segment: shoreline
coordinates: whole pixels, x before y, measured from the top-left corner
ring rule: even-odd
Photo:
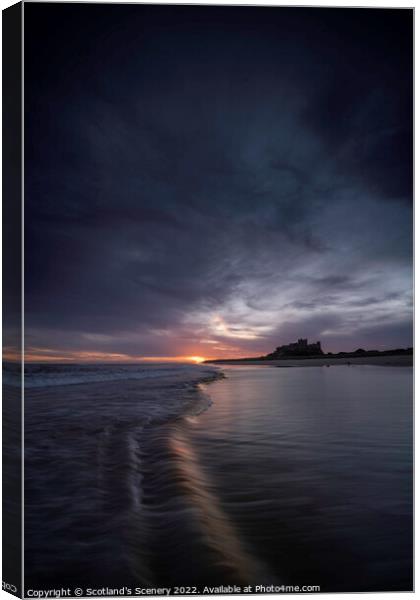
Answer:
[[[389,355],[387,356],[355,357],[330,357],[326,356],[318,358],[295,358],[274,360],[244,359],[215,359],[214,361],[208,360],[205,364],[241,366],[247,365],[251,365],[275,367],[306,367],[317,366],[356,365],[402,366],[409,367],[413,367],[413,355]]]

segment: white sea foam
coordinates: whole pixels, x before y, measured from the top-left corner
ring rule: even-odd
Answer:
[[[216,368],[202,365],[167,364],[133,365],[84,365],[80,364],[74,365],[63,364],[59,365],[45,364],[35,364],[25,365],[25,388],[36,388],[119,381],[154,379],[174,377],[178,380],[185,380],[185,382],[194,382],[215,374]],[[8,385],[21,387],[21,378],[19,372],[13,367],[6,368],[3,372],[3,382]]]

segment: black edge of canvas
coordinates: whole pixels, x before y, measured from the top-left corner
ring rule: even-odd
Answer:
[[[22,182],[22,24],[23,3],[18,3],[4,10],[2,14],[3,88],[2,129],[3,158],[2,162],[3,178],[2,189],[3,205],[2,209],[3,227],[3,361],[12,360],[14,364],[13,370],[17,385],[10,386],[3,380],[2,390],[3,396],[2,414],[3,420],[3,474],[2,478],[3,490],[3,538],[2,542],[3,556],[3,566],[2,589],[18,597],[22,596],[22,418],[22,404],[23,386],[18,384],[22,381]]]

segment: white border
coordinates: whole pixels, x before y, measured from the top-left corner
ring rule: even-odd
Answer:
[[[25,430],[24,426],[25,420],[25,396],[24,377],[25,355],[25,252],[25,222],[24,218],[25,214],[25,193],[24,162],[25,158],[24,147],[24,125],[25,121],[24,98],[24,84],[25,80],[24,75],[25,72],[24,67],[25,62],[24,51],[25,47],[24,38],[24,2],[22,2],[22,25],[21,66],[22,79],[21,86],[21,161],[22,168],[21,177],[21,191],[22,195],[21,208],[21,237],[22,243],[21,284],[22,293],[21,308],[22,312],[21,339],[21,366],[22,370],[21,374],[22,386],[21,423],[21,471],[22,475],[21,486],[21,576],[21,583],[22,597],[24,594],[24,573],[25,569],[24,552],[24,528],[25,522],[24,518],[25,512],[24,492],[25,454],[25,438],[24,434]]]

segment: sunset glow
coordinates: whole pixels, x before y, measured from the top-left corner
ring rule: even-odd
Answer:
[[[26,349],[24,360],[29,363],[33,362],[70,363],[91,363],[95,362],[102,363],[142,363],[146,362],[163,363],[171,362],[176,363],[181,363],[190,362],[198,364],[203,362],[207,359],[203,356],[195,355],[187,356],[183,355],[175,356],[140,356],[121,353],[91,352],[87,351],[75,352],[62,352],[47,348],[37,348]],[[13,362],[20,362],[21,355],[18,349],[8,348],[4,354],[4,359]]]
[[[189,356],[191,357],[187,357],[187,359],[198,364],[204,362],[206,359],[204,357],[200,356]]]

